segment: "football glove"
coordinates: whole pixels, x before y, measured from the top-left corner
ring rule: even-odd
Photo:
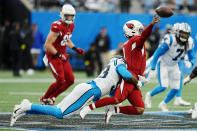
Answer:
[[[188,61],[184,61],[185,65],[187,68],[191,68],[192,67],[192,63]]]
[[[190,76],[187,76],[183,81],[184,86],[185,85],[188,84],[191,80]]]
[[[137,89],[140,89],[143,85],[141,81],[138,81],[137,86],[136,84]]]
[[[67,61],[67,58],[65,54],[60,54],[58,51],[56,54],[57,57],[64,61]]]
[[[78,54],[83,55],[85,54],[84,50],[80,48],[73,47],[72,49],[76,51]]]
[[[147,79],[143,76],[138,75],[139,80],[142,84],[143,85],[147,84],[148,83],[148,79]]]
[[[156,75],[156,70],[154,70],[150,69],[148,73],[147,81],[148,80],[149,81],[153,79]]]

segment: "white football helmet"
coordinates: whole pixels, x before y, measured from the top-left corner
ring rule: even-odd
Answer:
[[[60,12],[60,16],[62,20],[63,21],[67,24],[72,24],[73,23],[75,18],[76,12],[73,6],[69,4],[65,4],[65,6],[64,4]],[[69,17],[72,16],[74,17]]]
[[[137,35],[141,35],[142,31],[143,31],[144,27],[141,22],[140,22],[136,20],[131,20],[127,22],[126,22],[123,27],[123,29],[125,36],[129,38],[134,36]]]
[[[174,23],[173,30],[177,38],[182,42],[187,42],[191,33],[191,28],[189,24],[185,23],[176,23],[175,25]]]

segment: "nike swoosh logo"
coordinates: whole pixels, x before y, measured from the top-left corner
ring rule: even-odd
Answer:
[[[15,113],[19,110],[21,109],[21,107],[16,110],[13,112]]]

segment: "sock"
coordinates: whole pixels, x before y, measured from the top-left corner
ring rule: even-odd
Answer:
[[[166,87],[162,87],[158,85],[158,86],[155,87],[150,93],[151,96],[153,96],[157,94],[166,90],[167,88]]]
[[[176,89],[170,89],[170,90],[167,95],[165,99],[164,98],[164,102],[167,104],[172,98],[175,98],[173,97],[177,94],[178,90]]]
[[[181,75],[180,83],[180,87],[176,95],[176,97],[181,97],[181,95],[183,87],[183,75]]]
[[[120,113],[120,107],[118,106],[116,107],[115,108],[115,113]]]
[[[63,117],[63,115],[60,108],[57,108],[57,106],[44,105],[32,104],[31,106],[31,110],[26,113],[33,114],[34,113],[39,114],[50,115],[60,119],[64,118]]]
[[[55,83],[52,83],[43,97],[44,98],[49,98],[52,93],[56,90],[57,90],[58,87],[59,89],[57,82],[53,82]]]
[[[95,103],[93,103],[89,105],[89,107],[92,111],[93,110],[97,107],[95,107]]]
[[[122,106],[124,107],[119,107],[120,111],[120,113],[131,115],[138,115],[139,114],[135,107],[133,106]]]

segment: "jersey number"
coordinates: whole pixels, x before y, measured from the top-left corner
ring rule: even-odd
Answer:
[[[107,75],[110,68],[110,65],[108,65],[101,73],[98,77],[101,78],[106,78]]]
[[[177,51],[175,51],[179,54],[174,58],[171,60],[177,61],[178,58],[183,54],[184,50],[185,49],[177,49]]]
[[[64,35],[63,40],[61,42],[61,46],[64,46],[68,44],[68,40],[70,39],[71,35]]]

